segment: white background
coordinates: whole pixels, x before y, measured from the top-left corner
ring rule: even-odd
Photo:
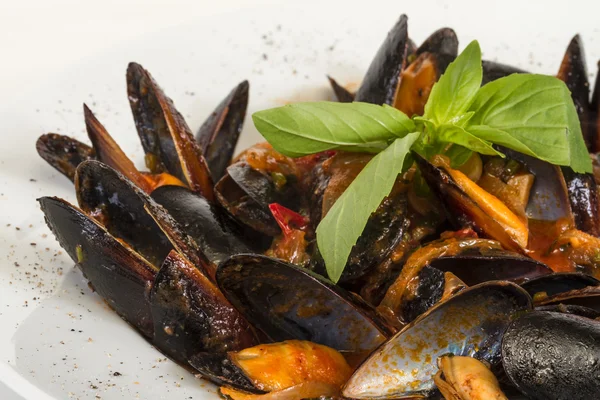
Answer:
[[[74,201],[72,185],[37,157],[33,145],[41,133],[57,131],[85,140],[80,104],[86,101],[131,156],[140,164],[142,157],[125,96],[124,75],[127,61],[139,61],[149,69],[195,130],[223,96],[239,81],[246,78],[251,82],[251,111],[296,100],[327,99],[331,94],[324,76],[329,73],[344,83],[357,84],[386,33],[402,11],[409,15],[409,32],[418,44],[439,26],[455,27],[463,48],[472,39],[478,38],[486,58],[507,62],[535,72],[555,73],[571,36],[580,32],[586,46],[590,76],[596,75],[596,62],[600,57],[599,6],[597,1],[539,1],[505,0],[488,4],[482,1],[290,1],[16,1],[0,0],[0,197],[0,399],[35,399],[182,399],[203,397],[203,383],[166,360],[111,312],[87,287],[84,280],[60,250],[45,226],[34,198],[54,194]],[[246,144],[259,139],[251,124],[246,124],[243,137]]]

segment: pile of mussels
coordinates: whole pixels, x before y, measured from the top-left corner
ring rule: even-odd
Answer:
[[[249,85],[245,80],[233,89],[194,135],[174,105],[144,68],[132,62],[127,69],[127,92],[149,172],[140,172],[86,106],[85,121],[92,147],[66,136],[47,134],[39,138],[36,149],[45,160],[74,182],[79,208],[55,196],[38,199],[49,227],[96,291],[125,320],[165,355],[220,386],[221,395],[234,399],[274,398],[291,399],[323,397],[360,399],[444,397],[448,399],[532,398],[537,399],[588,399],[600,396],[600,269],[600,214],[597,183],[600,175],[579,174],[504,148],[507,159],[475,155],[464,172],[475,188],[467,193],[452,170],[419,158],[409,174],[399,178],[395,188],[372,216],[353,250],[338,285],[323,277],[325,269],[314,240],[317,223],[372,156],[332,151],[291,160],[261,143],[233,157],[247,108]],[[417,48],[407,34],[407,17],[401,16],[376,54],[357,93],[352,93],[330,78],[337,100],[390,104],[410,115],[421,113],[432,86],[457,55],[458,41],[453,29],[439,29]],[[597,80],[592,100],[579,36],[570,43],[557,75],[571,90],[591,157],[600,149],[600,84]],[[487,191],[529,225],[529,240],[524,244],[509,234],[499,218],[472,198],[473,190]],[[521,70],[509,66],[483,61],[484,83]]]

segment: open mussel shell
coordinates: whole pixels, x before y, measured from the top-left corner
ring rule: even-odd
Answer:
[[[590,151],[592,153],[596,153],[600,151],[600,72],[600,62],[598,62],[598,72],[597,72],[591,99],[590,106],[591,113],[590,116],[590,136],[593,140],[592,147]]]
[[[482,86],[490,82],[509,75],[516,73],[527,73],[527,71],[508,65],[499,63],[492,61],[482,60],[482,67],[483,73]]]
[[[157,269],[137,253],[107,232],[99,223],[62,199],[51,197],[43,197],[38,200],[45,215],[45,220],[63,248],[80,268],[94,289],[116,312],[148,338],[152,338],[153,330],[152,319],[148,302],[148,292],[153,283]]]
[[[296,211],[299,205],[300,197],[291,185],[287,184],[281,189],[277,188],[272,178],[254,169],[244,162],[239,162],[228,166],[226,175],[219,181],[215,187],[216,196],[219,203],[239,222],[255,230],[268,236],[275,236],[280,233],[280,229],[269,209],[269,204],[277,203]]]
[[[594,177],[591,173],[584,174],[574,173],[569,167],[563,167],[562,170],[568,190],[570,202],[575,224],[578,229],[584,232],[597,237],[600,236],[600,204],[597,185]]]
[[[458,53],[458,39],[454,30],[446,27],[437,30],[428,37],[418,48],[415,52],[417,55],[426,52],[440,54],[456,57]]]
[[[355,101],[365,102],[379,105],[386,104],[393,104],[401,72],[405,65],[408,54],[409,41],[407,27],[407,23],[408,19],[406,15],[401,15],[399,19],[389,33],[373,59],[359,88],[355,96]]]
[[[154,265],[159,268],[166,257],[173,248],[172,244],[145,208],[145,204],[149,201],[147,195],[116,171],[107,165],[97,161],[88,161],[79,166],[75,180],[77,197],[80,208],[87,214],[92,216],[102,224],[113,236],[123,240],[137,252]]]
[[[127,70],[127,87],[129,99],[137,130],[146,154],[146,164],[152,173],[168,172],[187,184],[194,191],[201,193],[209,200],[213,201],[213,184],[210,172],[202,151],[194,139],[190,129],[182,116],[175,108],[171,99],[167,97],[149,73],[140,65],[136,63],[130,63]]]
[[[406,192],[395,191],[384,199],[376,211],[371,214],[363,231],[351,251],[343,272],[339,279],[339,284],[353,291],[358,291],[364,284],[364,277],[387,258],[407,234],[411,222],[408,217]],[[311,269],[321,275],[326,276],[325,264],[320,255],[316,253],[312,261]]]
[[[76,170],[78,165],[84,161],[91,160],[96,158],[94,150],[89,146],[77,140],[67,136],[53,133],[48,133],[39,137],[36,143],[36,149],[39,155],[53,167],[72,181],[74,180]]]
[[[442,203],[445,213],[450,223],[457,229],[462,229],[466,227],[470,227],[482,236],[496,240],[501,243],[503,247],[513,251],[521,251],[521,247],[506,231],[501,225],[489,215],[456,184],[451,176],[441,168],[435,166],[419,155],[414,152],[415,159],[423,177],[430,189]]]
[[[331,86],[338,101],[344,103],[350,103],[354,101],[355,95],[343,86],[339,84],[336,80],[329,76],[327,76],[329,82]]]
[[[439,304],[398,333],[375,351],[371,355],[356,371],[343,388],[342,393],[344,397],[356,399],[370,399],[374,398],[389,399],[420,397],[425,397],[433,393],[435,386],[432,378],[437,369],[435,362],[439,356],[450,353],[457,355],[470,356],[489,362],[493,368],[500,363],[500,346],[502,335],[515,314],[531,309],[531,300],[527,293],[517,285],[508,282],[496,281],[478,285],[458,293],[446,301]]]
[[[429,266],[444,272],[451,272],[469,286],[493,280],[505,280],[517,283],[553,273],[549,267],[542,263],[517,253],[494,248],[486,249],[475,247],[467,249],[459,254],[451,256],[445,256],[434,259],[429,262]]]
[[[447,289],[446,273],[450,273],[469,287],[489,281],[500,280],[518,283],[528,279],[549,275],[553,272],[548,266],[532,259],[516,253],[494,248],[489,248],[473,246],[467,248],[459,254],[432,259],[426,266],[419,271],[415,296],[407,296],[404,300],[401,313],[402,320],[406,322],[412,321],[439,302]]]
[[[520,391],[532,399],[595,399],[600,391],[600,322],[586,318],[568,314],[542,311],[533,311],[518,318],[508,327],[502,341],[502,363],[507,376]]]
[[[591,152],[594,145],[594,141],[590,134],[594,132],[590,128],[590,87],[588,79],[587,68],[583,46],[580,35],[577,35],[573,37],[568,46],[557,75],[558,78],[565,82],[571,94],[580,122],[585,143]]]
[[[573,221],[573,217],[570,204],[569,194],[563,174],[560,168],[547,162],[515,151],[498,145],[498,150],[504,154],[509,159],[515,160],[524,165],[529,173],[533,174],[535,179],[530,192],[530,197],[526,209],[526,214],[529,219],[544,221],[555,221],[559,220],[568,221]]]
[[[541,277],[535,278],[521,284],[521,287],[525,289],[534,298],[538,292],[545,294],[544,297],[551,296],[561,293],[584,288],[591,286],[600,286],[600,280],[597,279],[589,275],[580,273],[553,273],[553,274]]]
[[[580,289],[576,289],[556,294],[551,296],[535,299],[536,306],[560,305],[570,305],[583,307],[600,312],[600,286],[590,286]]]
[[[202,125],[195,136],[197,142],[203,150],[205,158],[211,173],[213,181],[216,182],[224,175],[226,167],[232,160],[236,145],[243,126],[247,108],[249,95],[249,83],[245,80],[236,86],[221,102]]]
[[[263,332],[276,342],[291,339],[306,340],[328,346],[339,351],[362,352],[371,350],[383,343],[390,334],[390,330],[377,316],[373,309],[360,300],[358,296],[354,296],[321,277],[306,270],[265,256],[255,255],[237,255],[221,264],[217,272],[217,282],[219,287],[231,303],[249,320],[252,325]]]
[[[167,257],[156,276],[149,298],[154,325],[154,338],[153,343],[168,355],[177,361],[187,363],[190,357],[201,352],[220,353],[239,350],[259,344],[253,329],[244,318],[225,298],[216,286],[193,265],[180,254],[173,250]]]
[[[175,220],[179,221],[181,227],[191,237],[195,240],[201,250],[210,262],[216,265],[230,256],[235,254],[252,252],[252,248],[243,240],[243,233],[241,227],[220,208],[210,202],[200,195],[186,188],[177,186],[163,186],[153,191],[151,196],[156,202],[164,207]]]

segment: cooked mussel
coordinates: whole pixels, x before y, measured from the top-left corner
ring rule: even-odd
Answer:
[[[304,269],[265,256],[255,255],[237,255],[224,262],[217,271],[217,283],[230,302],[258,329],[275,341],[294,339],[306,340],[342,351],[361,352],[372,350],[380,344],[390,335],[391,331],[380,319],[372,308],[367,305],[358,297],[347,292],[325,279]]]
[[[446,400],[508,400],[502,391],[498,381],[494,375],[485,364],[474,358],[470,357],[446,355],[438,358],[437,362],[439,369],[433,379],[438,389]]]
[[[341,284],[352,289],[359,289],[364,283],[362,278],[385,260],[407,234],[410,223],[408,215],[406,187],[399,181],[389,195],[385,198],[377,209],[370,217],[361,235],[352,249],[345,268],[340,278]],[[370,155],[339,152],[316,167],[313,171],[311,194],[311,223],[314,229],[339,197],[370,159]],[[319,254],[314,254],[312,261],[312,269],[318,273],[325,275],[325,266]]]
[[[502,280],[518,282],[552,273],[546,265],[516,253],[503,250],[499,242],[469,237],[464,238],[451,237],[432,242],[415,251],[406,261],[399,276],[389,287],[377,310],[391,322],[404,324],[412,321],[444,298],[453,292],[456,285],[448,279],[448,275],[469,286],[495,280]]]
[[[435,386],[432,378],[436,371],[435,361],[439,357],[449,353],[464,356],[471,356],[489,363],[494,368],[500,364],[500,346],[502,335],[515,314],[531,309],[531,300],[527,293],[515,284],[497,281],[481,284],[460,292],[446,301],[439,304],[395,335],[375,351],[370,356],[355,372],[345,385],[342,392],[343,396],[354,399],[426,397],[434,392]]]
[[[176,251],[171,251],[156,276],[149,294],[149,302],[154,324],[153,343],[166,354],[180,362],[187,363],[192,356],[202,352],[213,353],[223,353],[241,350],[258,344],[259,340],[254,330],[244,318],[225,298],[218,288],[192,264]]]
[[[570,91],[579,118],[584,141],[591,152],[597,145],[592,119],[590,101],[589,102],[590,91],[585,57],[580,36],[576,35],[571,41],[563,59],[557,77],[565,82]],[[598,190],[592,174],[578,174],[567,168],[562,168],[569,191],[569,197],[577,228],[595,236],[600,236],[600,211],[598,199]]]
[[[173,248],[184,255],[198,267],[202,269],[207,276],[214,277],[216,266],[209,261],[196,242],[176,220],[162,207],[153,200],[143,191],[122,175],[107,165],[96,161],[88,161],[80,164],[75,180],[78,200],[83,211],[97,220],[114,236],[124,240],[137,252],[159,269],[164,259]]]
[[[166,257],[173,248],[172,244],[145,208],[145,204],[149,201],[146,194],[133,184],[107,165],[98,161],[88,161],[83,163],[78,167],[75,181],[77,198],[80,207],[86,214],[91,216],[98,221],[115,237],[122,239],[138,253],[155,266],[159,268]]]
[[[52,133],[41,135],[36,143],[36,149],[39,155],[53,167],[72,181],[74,180],[76,168],[82,161],[91,160],[96,158],[93,148],[73,138],[63,135]]]
[[[408,19],[406,15],[401,15],[399,19],[389,33],[373,59],[355,96],[355,101],[366,102],[376,104],[393,104],[397,89],[402,69],[406,66],[408,53],[409,41],[407,27]]]
[[[202,150],[195,141],[191,132],[183,117],[175,108],[171,99],[167,97],[149,73],[140,65],[136,63],[130,63],[127,70],[127,87],[129,100],[137,129],[146,155],[146,165],[152,173],[168,172],[187,184],[191,189],[200,193],[208,199],[212,201],[214,197],[212,178]]]
[[[224,387],[220,388],[220,394],[227,398],[238,400],[255,398],[253,393],[263,393],[267,392],[289,396],[281,398],[301,398],[294,397],[294,393],[302,397],[306,395],[314,396],[339,394],[339,388],[351,374],[351,368],[340,353],[328,347],[305,341],[295,340],[291,340],[278,343],[263,344],[235,352],[231,352],[215,357],[192,357],[192,364],[207,375],[221,376]],[[271,397],[265,396],[266,400]]]
[[[269,204],[277,203],[293,210],[298,210],[301,197],[290,180],[291,176],[285,177],[282,185],[277,183],[278,176],[268,175],[253,168],[243,160],[229,166],[224,177],[216,184],[215,189],[217,199],[222,206],[238,221],[255,230],[268,236],[275,236],[281,231],[269,208]]]
[[[220,208],[200,195],[182,187],[174,186],[164,186],[154,190],[151,196],[156,202],[164,207],[175,220],[179,221],[183,230],[195,240],[201,250],[210,262],[216,266],[231,255],[252,252],[253,247],[244,239],[242,228]]]
[[[522,283],[521,285],[534,299],[538,293],[545,295],[543,296],[553,296],[557,294],[573,290],[582,289],[589,286],[600,286],[600,280],[588,275],[580,273],[556,273],[549,275],[536,278]]]
[[[433,86],[444,72],[448,66],[456,57],[458,53],[458,41],[455,31],[449,28],[442,28],[429,36],[413,54],[409,54],[407,62],[400,74],[400,78],[394,98],[393,106],[410,116],[423,114],[425,105]]]
[[[594,399],[600,391],[600,322],[573,315],[544,311],[534,311],[525,314],[511,323],[502,339],[502,363],[506,374],[517,388],[531,399]]]
[[[236,145],[243,126],[245,116],[248,103],[249,91],[249,85],[248,81],[243,81],[234,88],[222,101],[205,121],[196,134],[196,140],[202,149],[212,176],[213,182],[216,182],[224,175],[227,165],[231,162]]]
[[[45,215],[46,222],[55,235],[60,244],[79,267],[94,289],[122,317],[148,338],[152,338],[153,334],[152,318],[148,302],[148,294],[158,269],[143,258],[129,247],[124,245],[95,220],[62,199],[51,197],[43,197],[38,200]]]
[[[422,175],[429,187],[443,205],[448,219],[457,229],[470,227],[482,236],[497,240],[506,248],[513,251],[520,252],[527,246],[528,236],[527,228],[520,218],[516,215],[503,203],[470,180],[460,171],[434,165],[419,155],[414,154],[416,161]],[[459,177],[462,183],[458,182]]]

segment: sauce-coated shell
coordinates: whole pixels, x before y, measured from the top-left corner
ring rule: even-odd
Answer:
[[[344,397],[356,399],[370,399],[374,398],[391,399],[430,395],[436,389],[432,377],[437,369],[435,362],[439,356],[450,353],[486,360],[493,366],[499,363],[501,336],[515,314],[531,308],[531,300],[525,291],[516,285],[508,282],[496,281],[478,285],[458,293],[447,301],[439,304],[398,333],[379,348],[359,367],[344,387],[342,393]]]

